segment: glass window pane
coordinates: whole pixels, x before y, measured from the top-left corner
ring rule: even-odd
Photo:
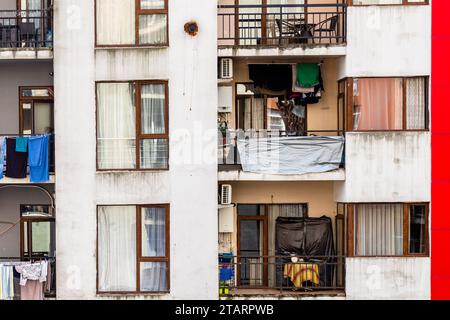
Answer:
[[[395,5],[402,4],[403,0],[353,0],[353,5],[378,5],[395,4]]]
[[[425,239],[426,232],[426,209],[424,205],[411,205],[409,211],[409,254],[424,254],[426,251],[426,237]]]
[[[39,135],[53,133],[53,102],[34,102],[34,134]]]
[[[141,169],[166,169],[168,166],[168,141],[165,139],[145,139],[140,141],[140,163]]]
[[[151,14],[149,15],[139,15],[139,44],[147,44],[151,45],[160,44],[167,44],[167,16],[164,14]]]
[[[165,0],[140,0],[140,5],[142,10],[149,9],[165,9]]]
[[[25,103],[23,104],[22,105],[22,112],[23,116],[22,121],[23,121],[22,126],[23,124],[22,133],[22,134],[29,135],[33,134],[32,133],[32,107],[31,103]]]
[[[24,254],[27,255],[28,255],[28,222],[25,221],[24,224],[23,240]]]
[[[366,78],[362,79],[354,79],[354,86],[353,111],[353,130],[402,130],[403,126],[403,80],[400,78]]]
[[[141,129],[143,134],[161,134],[166,132],[165,125],[165,85],[161,84],[151,84],[147,85],[142,85],[141,90]]]
[[[25,97],[49,97],[50,95],[49,90],[47,89],[23,89],[22,92],[22,96]]]
[[[135,45],[135,0],[96,0],[96,27],[97,34],[96,40],[98,45]]]
[[[255,204],[252,204],[248,205],[238,205],[238,213],[239,215],[250,216],[255,216],[264,215],[264,206],[262,206]]]
[[[32,253],[50,253],[51,227],[51,222],[46,221],[46,222],[31,222],[32,232]]]
[[[156,292],[167,291],[168,288],[167,283],[167,262],[140,262],[140,290],[144,292]]]
[[[136,206],[104,206],[99,208],[98,217],[98,287],[99,291],[108,292],[136,291]]]
[[[407,122],[407,129],[412,130],[420,130],[426,128],[425,120],[426,108],[426,90],[425,85],[426,83],[425,78],[410,78],[406,80],[406,102],[407,114],[406,118]]]
[[[142,257],[165,257],[166,235],[166,226],[165,221],[166,217],[164,208],[142,208],[141,215],[141,222],[142,228],[141,232],[142,236]]]
[[[98,165],[99,169],[132,169],[136,167],[136,157],[135,140],[136,136],[135,125],[135,92],[134,85],[130,83],[99,83],[97,87],[97,112],[98,122],[97,126],[98,144]]]

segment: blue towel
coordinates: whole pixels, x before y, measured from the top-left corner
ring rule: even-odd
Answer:
[[[34,137],[30,137],[28,142],[29,156],[28,158],[30,171],[30,182],[34,183],[47,182],[49,179],[49,141],[48,136],[38,136]]]
[[[16,140],[16,152],[27,152],[27,145],[29,138],[27,137],[17,137]]]
[[[234,277],[234,269],[230,268],[223,268],[221,269],[220,270],[220,277],[219,275],[220,281],[228,281],[233,279]]]
[[[4,163],[6,152],[6,139],[2,137],[0,137],[0,179],[4,178],[3,177],[4,165]]]

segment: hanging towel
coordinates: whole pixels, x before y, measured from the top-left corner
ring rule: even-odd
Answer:
[[[311,93],[315,91],[315,87],[304,88],[297,85],[297,65],[293,64],[295,65],[292,65],[292,92],[297,93]]]
[[[16,152],[27,152],[28,137],[17,137],[16,140]]]
[[[27,153],[21,152],[16,152],[16,138],[6,138],[6,171],[5,176],[7,177],[19,179],[26,178],[27,174]]]
[[[318,64],[316,63],[306,63],[302,64],[297,64],[297,82],[298,86],[305,88],[310,88],[320,84],[320,68]]]
[[[35,137],[31,137],[28,142],[29,156],[30,178],[30,182],[36,183],[45,182],[49,181],[49,141],[48,136],[37,136]]]
[[[0,137],[0,180],[3,178],[4,164],[6,152],[6,140],[4,137]]]
[[[0,300],[12,300],[14,297],[14,287],[13,270],[13,266],[0,265]]]

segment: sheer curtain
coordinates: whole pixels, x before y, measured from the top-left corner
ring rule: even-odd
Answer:
[[[135,44],[135,0],[96,0],[96,17],[97,39],[97,45],[131,45]]]
[[[152,45],[157,44],[163,44],[167,43],[167,14],[151,14],[147,15],[139,15],[139,44],[150,44]]]
[[[426,83],[425,78],[407,78],[406,81],[406,99],[407,117],[406,115],[407,123],[407,129],[425,129],[426,95],[425,97],[426,89],[425,87]]]
[[[165,133],[165,85],[158,85],[151,84],[149,85],[142,85],[141,88],[141,124],[143,134],[158,134]]]
[[[98,222],[98,281],[99,291],[107,292],[122,291],[136,291],[136,208],[133,206],[105,206],[99,207]]]
[[[135,141],[136,136],[135,125],[135,114],[134,85],[130,83],[99,83],[97,87],[98,119],[97,129],[98,131],[98,165],[100,169],[132,169],[136,167],[136,162]]]
[[[252,129],[258,130],[263,129],[264,129],[264,98],[254,98],[253,100],[252,115]]]
[[[354,86],[354,115],[353,122],[354,126],[353,130],[401,130],[403,126],[403,82],[401,78],[365,78],[363,79],[354,79]]]
[[[403,254],[403,206],[400,204],[359,204],[355,206],[355,255],[360,256],[394,256]]]
[[[282,205],[269,205],[267,214],[268,216],[268,250],[269,256],[276,256],[275,247],[275,242],[276,220],[279,217],[306,217],[307,213],[305,204],[284,204]],[[276,274],[276,258],[269,258],[268,275],[268,281],[269,287],[275,287],[277,283]]]

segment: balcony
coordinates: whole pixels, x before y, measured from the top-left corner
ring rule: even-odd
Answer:
[[[45,10],[0,10],[0,59],[32,58],[37,59],[51,59],[52,55],[51,50],[53,46],[53,26],[52,9]]]
[[[259,54],[266,55],[274,49],[283,49],[283,54],[292,55],[306,54],[305,50],[322,54],[346,54],[343,46],[346,42],[347,5],[340,3],[319,3],[312,1],[304,5],[302,1],[292,1],[300,4],[272,4],[266,1],[252,1],[246,1],[245,4],[233,5],[227,0],[221,0],[218,7],[218,34],[219,56],[244,56],[245,50],[258,49]],[[329,50],[334,47],[334,52]]]

